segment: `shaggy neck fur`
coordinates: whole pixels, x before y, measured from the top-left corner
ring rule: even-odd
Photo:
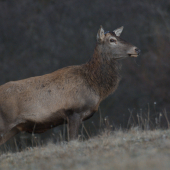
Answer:
[[[90,86],[94,87],[94,90],[99,94],[102,99],[106,98],[107,96],[115,91],[118,85],[120,78],[119,71],[120,65],[117,60],[114,59],[113,56],[109,56],[109,54],[103,53],[102,53],[100,49],[96,48],[98,47],[96,45],[93,56],[90,60],[90,61],[85,64],[86,75],[86,79],[90,85]]]

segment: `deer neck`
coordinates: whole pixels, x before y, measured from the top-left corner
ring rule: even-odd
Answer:
[[[87,77],[90,86],[93,86],[95,91],[99,94],[101,98],[104,98],[115,91],[118,85],[120,78],[119,71],[120,65],[117,60],[113,59],[113,57],[109,57],[109,54],[104,53],[99,49],[96,47],[94,51],[93,57],[85,64],[86,70],[88,72]]]

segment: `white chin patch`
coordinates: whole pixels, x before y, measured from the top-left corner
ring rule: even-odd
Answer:
[[[137,57],[139,56],[135,54],[131,54],[130,57]]]

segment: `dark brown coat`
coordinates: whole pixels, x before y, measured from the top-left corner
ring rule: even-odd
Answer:
[[[71,66],[60,69],[50,74],[42,75],[44,76],[33,77],[19,81],[9,82],[1,86],[0,87],[0,144],[2,144],[20,131],[32,132],[37,133],[41,133],[51,128],[63,124],[65,120],[69,126],[69,138],[74,139],[77,135],[79,126],[81,122],[91,117],[98,109],[100,102],[110,94],[114,92],[118,85],[120,79],[119,76],[119,68],[117,60],[120,58],[124,58],[130,56],[136,57],[140,51],[136,47],[120,39],[119,37],[123,29],[122,27],[117,29],[113,32],[104,33],[102,26],[97,33],[97,42],[93,56],[90,61],[85,64],[76,66]]]

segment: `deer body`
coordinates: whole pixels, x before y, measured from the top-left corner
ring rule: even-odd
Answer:
[[[69,138],[74,139],[77,135],[79,126],[81,122],[91,117],[98,109],[100,102],[110,94],[114,92],[118,85],[120,78],[118,71],[119,71],[119,65],[117,61],[118,58],[124,58],[128,56],[138,56],[139,50],[134,46],[125,42],[119,38],[122,28],[117,29],[113,32],[104,33],[102,26],[97,33],[97,44],[92,58],[86,64],[75,66],[71,66],[60,69],[52,73],[41,76],[33,77],[26,79],[7,83],[1,86],[0,87],[0,144],[2,144],[20,131],[32,132],[37,133],[41,133],[51,128],[62,124],[67,121],[69,129]]]

